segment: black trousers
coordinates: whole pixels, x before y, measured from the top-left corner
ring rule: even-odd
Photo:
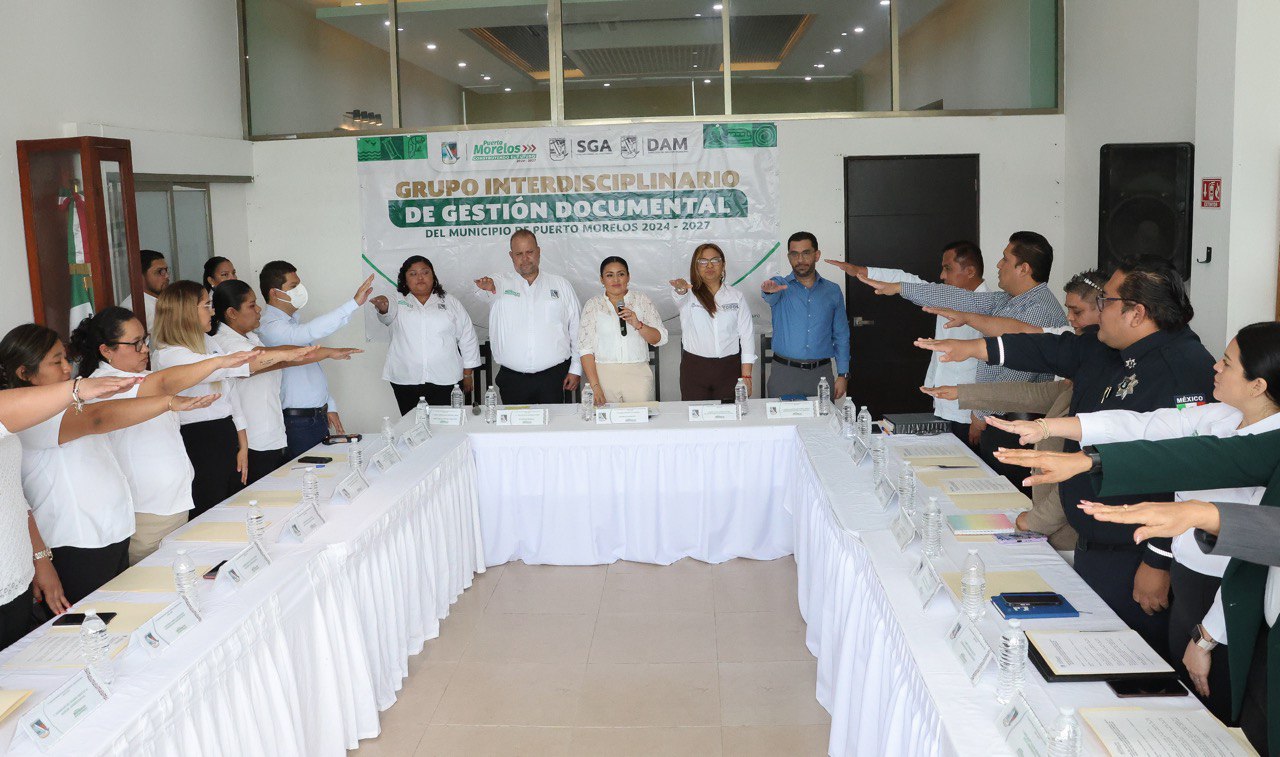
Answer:
[[[27,634],[32,627],[32,614],[33,588],[29,585],[25,591],[11,601],[0,606],[0,652]]]
[[[1189,689],[1199,698],[1182,661],[1193,628],[1199,624],[1212,605],[1221,581],[1219,577],[1204,575],[1175,562],[1171,566],[1171,590],[1174,600],[1169,609],[1169,640],[1170,662]],[[1210,652],[1211,666],[1208,681],[1210,693],[1208,697],[1199,697],[1205,706],[1222,722],[1232,724],[1231,710],[1230,677],[1226,645],[1220,645]]]
[[[291,459],[287,452],[287,446],[276,450],[259,451],[251,448],[248,452],[248,460],[249,470],[247,482],[250,485],[279,468]]]
[[[402,417],[407,414],[415,408],[421,397],[425,397],[429,405],[449,407],[453,385],[446,386],[428,383],[409,385],[390,383]]]
[[[685,401],[708,400],[733,401],[735,388],[738,378],[742,376],[742,365],[740,353],[720,358],[710,358],[700,356],[681,350],[680,381],[681,399]]]
[[[54,564],[69,604],[74,604],[129,568],[128,552],[129,538],[114,544],[96,548],[56,547],[52,548]]]
[[[567,360],[562,363],[535,373],[522,373],[503,366],[497,373],[495,382],[499,389],[504,404],[560,404],[566,401],[563,383],[571,365],[571,361]]]
[[[1262,755],[1268,755],[1267,689],[1268,653],[1268,636],[1276,630],[1267,627],[1264,623],[1258,634],[1244,693],[1240,722],[1240,726],[1252,746]]]
[[[1006,464],[994,458],[994,452],[1001,447],[1013,449],[1020,449],[1029,448],[1019,444],[1019,437],[989,425],[981,431],[979,453],[982,460],[986,463],[998,474],[1006,478],[1028,497],[1032,494],[1030,487],[1023,486],[1023,481],[1031,472],[1028,468]]]
[[[1133,598],[1133,580],[1145,549],[1139,550],[1135,544],[1133,549],[1108,550],[1104,548],[1076,549],[1074,569],[1084,580],[1128,626],[1139,633],[1147,643],[1163,657],[1169,660],[1169,611],[1165,610],[1149,616]]]
[[[238,433],[230,416],[224,418],[182,425],[180,431],[194,470],[192,489],[194,508],[189,517],[194,519],[241,489],[240,477],[236,470],[236,457],[239,446]]]

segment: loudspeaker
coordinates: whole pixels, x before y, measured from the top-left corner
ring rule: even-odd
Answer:
[[[1100,190],[1098,263],[1104,270],[1121,258],[1151,254],[1169,259],[1186,281],[1190,276],[1194,145],[1184,143],[1104,144],[1100,151]]]

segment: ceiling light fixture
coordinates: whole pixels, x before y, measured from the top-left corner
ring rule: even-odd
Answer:
[[[397,31],[400,32],[401,32],[405,31],[403,27],[397,27]]]
[[[490,81],[492,77],[489,75],[485,74],[483,75],[482,76],[482,80],[485,81]]]
[[[812,81],[813,76],[805,76],[804,79],[804,81],[809,82],[807,81]]]
[[[702,15],[701,13],[695,13],[694,16],[695,18],[699,18],[703,16]]]
[[[384,26],[390,26],[390,20],[384,20]]]
[[[836,48],[832,49],[832,53],[837,54],[843,53],[842,52],[842,48]]]
[[[709,84],[711,83],[711,79],[707,78],[709,79],[704,79],[704,84]]]
[[[607,88],[611,86],[611,83],[607,82],[602,85]]]
[[[509,87],[505,87],[504,90],[504,92],[511,92],[513,88]]]
[[[430,43],[426,43],[426,49],[430,50],[434,50],[438,49],[436,43],[428,42]]]
[[[825,68],[825,64],[821,63],[818,63],[814,64],[815,69],[816,68],[821,69]]]
[[[890,0],[880,0],[880,5],[883,6],[889,6],[890,4]]]
[[[853,28],[854,33],[859,33],[859,34],[864,32],[864,28],[860,26]]]
[[[457,65],[458,65],[459,68],[466,68],[468,64],[464,61],[459,61]]]
[[[723,4],[718,3],[713,5],[713,10],[718,11],[724,10],[723,9]]]
[[[843,32],[842,31],[841,36],[848,36],[848,34],[847,32]]]
[[[694,64],[691,66],[695,69],[699,67],[698,64]]]

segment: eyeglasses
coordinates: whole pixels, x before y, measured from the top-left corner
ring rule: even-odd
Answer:
[[[146,346],[151,334],[148,333],[138,340],[130,341],[110,341],[105,343],[109,345],[120,346],[132,346],[136,352],[141,353]]]
[[[698,259],[694,262],[700,267],[705,267],[713,265],[722,265],[725,259],[718,257],[715,258],[705,259]]]
[[[1108,302],[1115,301],[1121,302],[1128,301],[1133,301],[1120,297],[1107,297],[1099,295],[1095,301],[1096,307],[1099,312],[1102,312]]]
[[[815,250],[810,250],[806,251],[788,251],[788,258],[809,258],[815,256],[818,252]]]

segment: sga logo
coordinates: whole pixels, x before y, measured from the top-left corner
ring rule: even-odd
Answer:
[[[580,139],[575,141],[574,148],[576,154],[599,155],[612,155],[614,151],[612,146],[608,139],[600,139],[590,138],[588,139]]]

